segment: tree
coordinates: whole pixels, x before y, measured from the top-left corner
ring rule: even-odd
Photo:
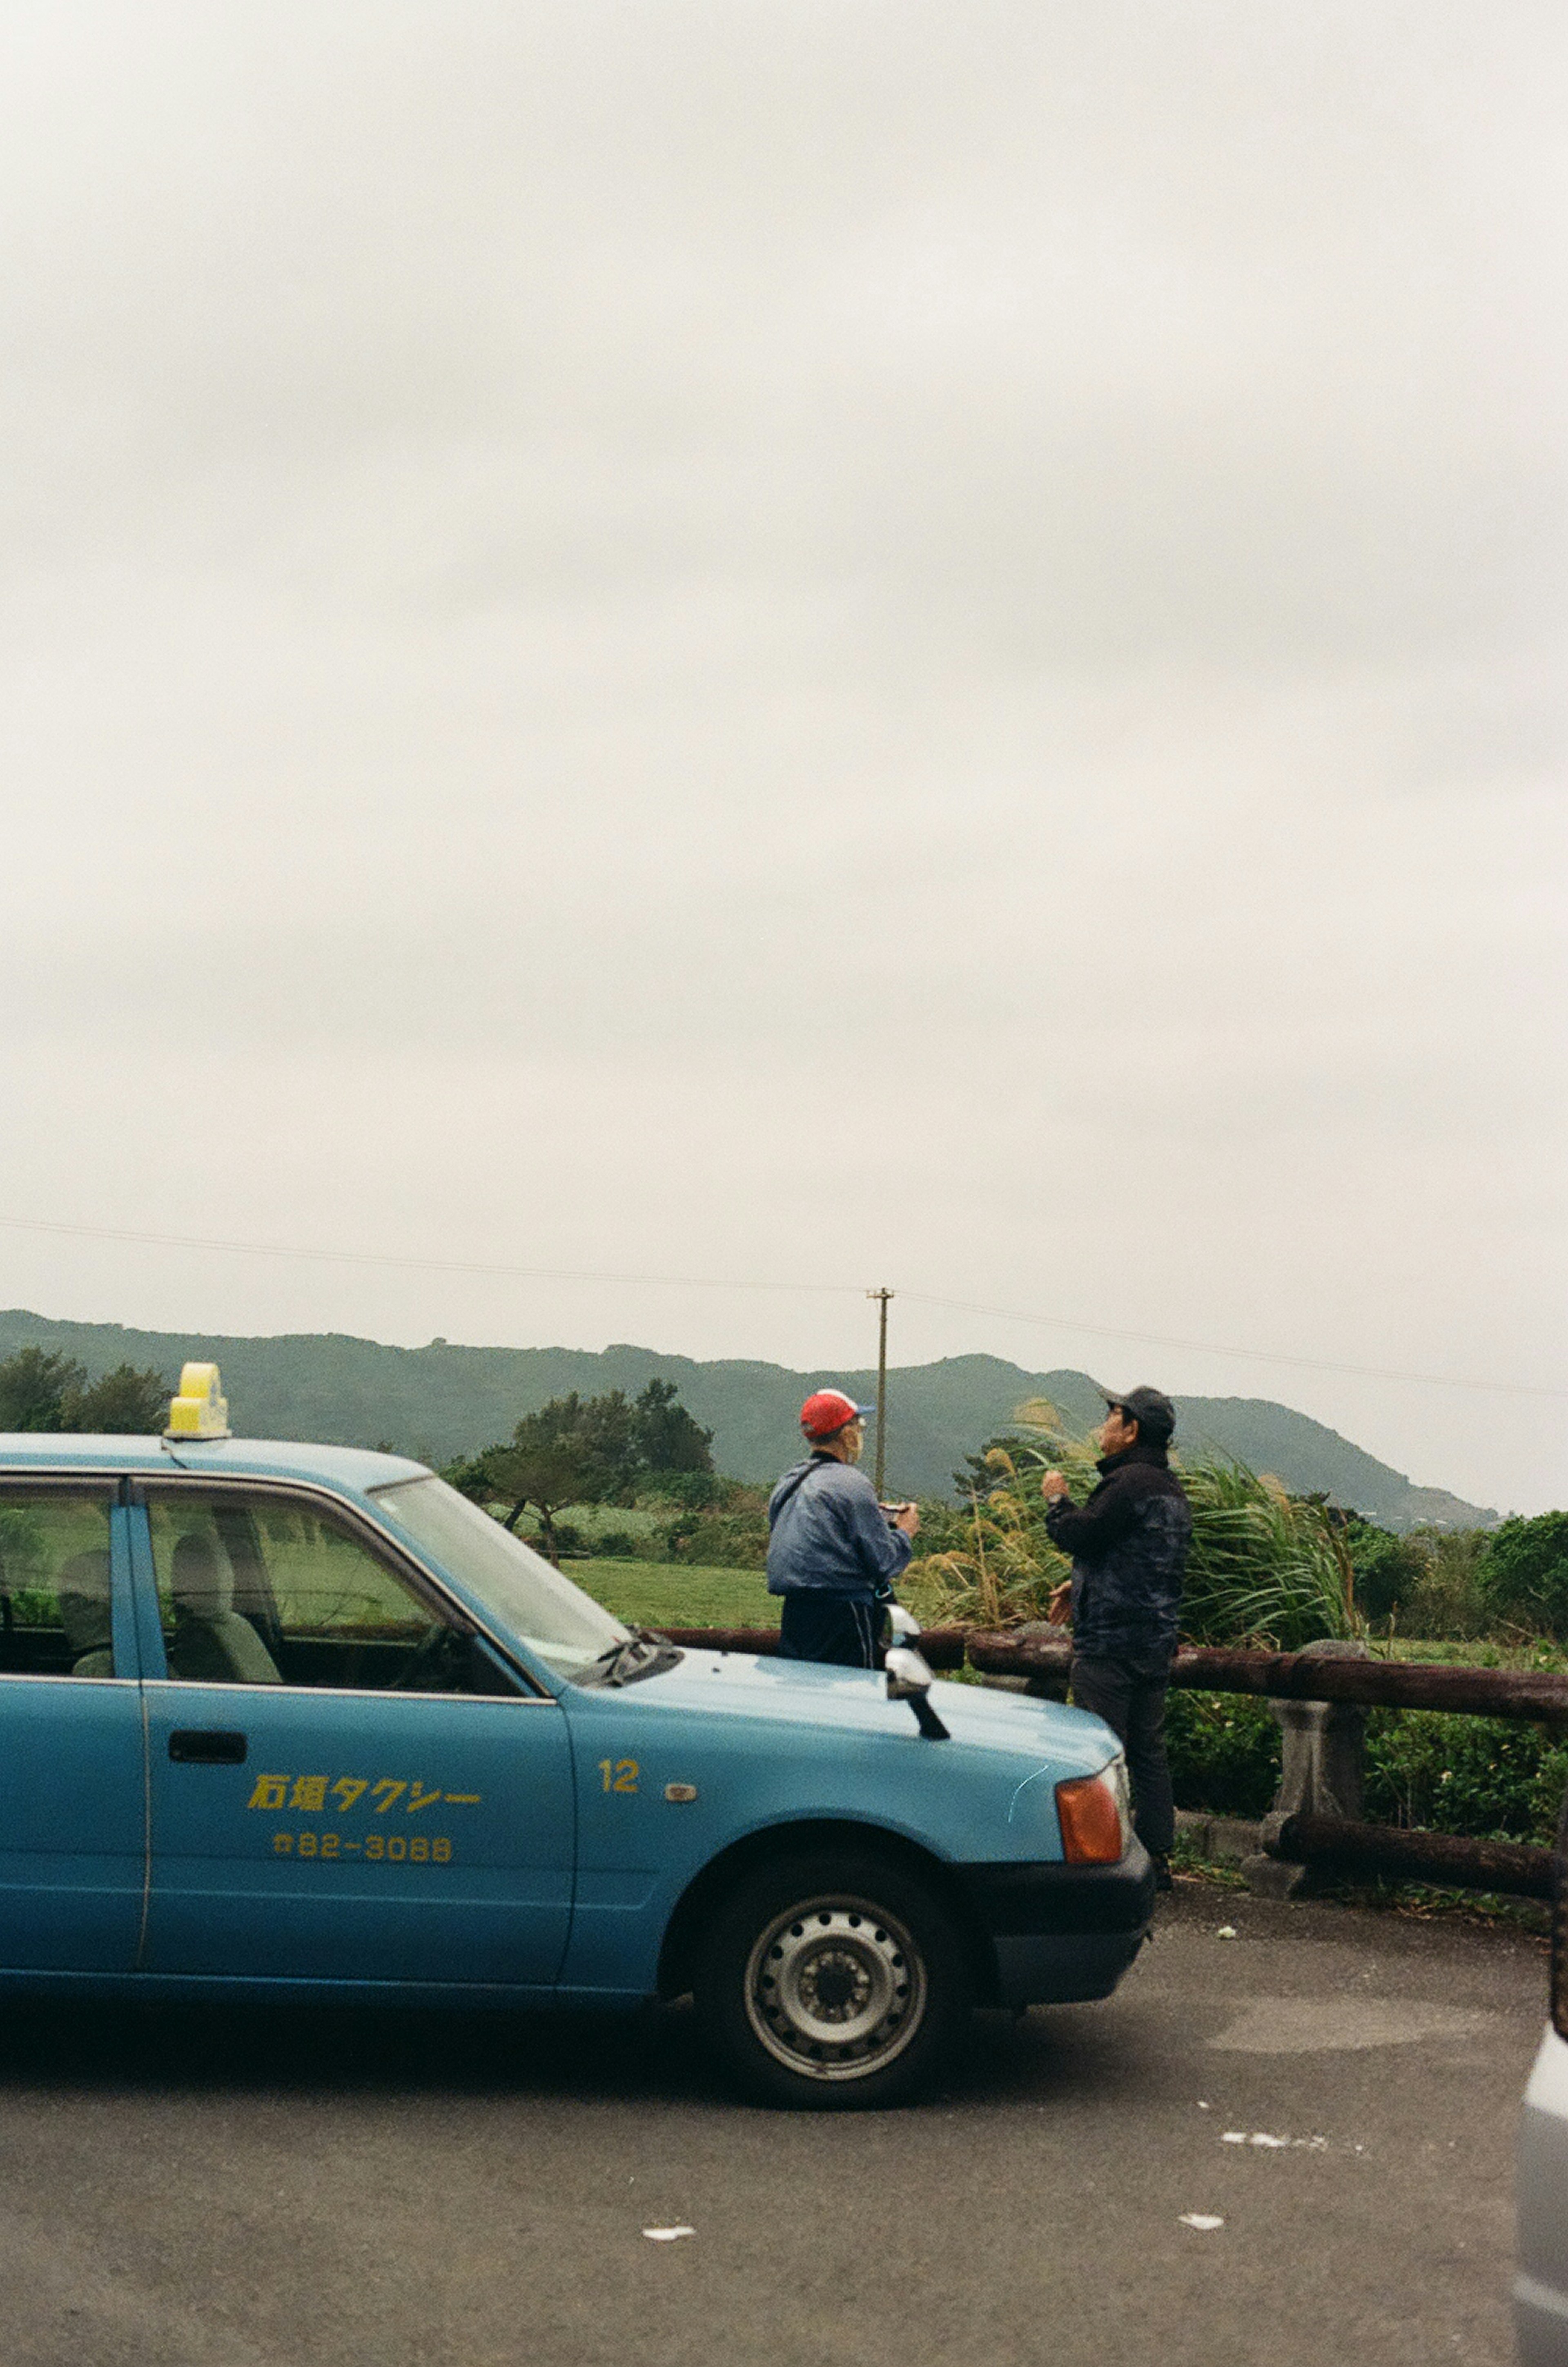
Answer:
[[[680,1401],[675,1383],[653,1377],[634,1403],[632,1444],[641,1471],[651,1473],[713,1473],[711,1445],[714,1431],[701,1427]]]
[[[1344,1512],[1325,1504],[1325,1511],[1342,1537],[1351,1560],[1356,1603],[1368,1619],[1381,1622],[1398,1613],[1430,1577],[1433,1558],[1424,1541],[1395,1535],[1353,1512]],[[1306,1500],[1324,1505],[1321,1496]]]
[[[28,1344],[0,1365],[0,1430],[28,1433],[141,1434],[162,1430],[170,1389],[167,1380],[152,1368],[136,1368],[125,1362],[91,1383],[85,1367],[76,1360]]]
[[[576,1434],[596,1476],[593,1492],[577,1501],[631,1502],[642,1469],[637,1439],[635,1410],[621,1390],[615,1389],[580,1401],[575,1392],[558,1403],[564,1409],[574,1408]]]
[[[1478,1572],[1486,1593],[1499,1613],[1522,1624],[1549,1630],[1561,1640],[1568,1640],[1568,1511],[1552,1511],[1530,1518],[1510,1515],[1486,1538]]]
[[[167,1378],[152,1368],[137,1368],[124,1361],[74,1397],[67,1399],[64,1410],[72,1417],[62,1426],[77,1432],[123,1435],[161,1433],[166,1424],[168,1405],[172,1393]]]
[[[679,1403],[674,1384],[651,1380],[634,1404],[619,1389],[584,1399],[574,1390],[520,1420],[511,1440],[491,1445],[468,1461],[448,1467],[450,1483],[481,1504],[507,1503],[504,1525],[513,1531],[528,1505],[538,1512],[545,1546],[552,1560],[558,1557],[555,1516],[570,1506],[632,1501],[639,1481],[659,1471],[711,1472],[710,1433],[701,1429]]]
[[[79,1400],[87,1380],[85,1368],[74,1360],[28,1343],[0,1365],[0,1430],[23,1433],[54,1433],[69,1427],[63,1417],[69,1400]]]
[[[584,1405],[575,1391],[522,1418],[510,1441],[489,1447],[468,1467],[472,1478],[466,1491],[487,1502],[498,1501],[511,1503],[502,1523],[513,1532],[530,1503],[539,1514],[545,1548],[552,1561],[558,1558],[554,1517],[570,1505],[601,1501],[614,1473],[604,1455],[604,1429],[584,1419]]]

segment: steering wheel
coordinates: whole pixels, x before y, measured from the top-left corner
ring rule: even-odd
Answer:
[[[454,1632],[443,1621],[434,1620],[429,1625],[401,1670],[392,1680],[388,1689],[406,1689],[416,1687],[422,1679],[435,1666]]]

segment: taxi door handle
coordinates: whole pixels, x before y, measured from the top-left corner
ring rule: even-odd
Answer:
[[[171,1761],[184,1763],[243,1764],[247,1754],[247,1738],[243,1733],[217,1729],[185,1729],[171,1731],[168,1739],[168,1755]]]

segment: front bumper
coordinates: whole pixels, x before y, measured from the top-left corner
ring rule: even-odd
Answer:
[[[997,1964],[997,2001],[1006,2006],[1087,2001],[1110,1996],[1147,1936],[1155,1900],[1155,1868],[1143,1846],[1134,1840],[1117,1865],[1078,1866],[1056,1862],[968,1865],[958,1870],[976,1920],[990,1935]]]

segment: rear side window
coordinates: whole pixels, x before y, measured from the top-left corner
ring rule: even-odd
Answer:
[[[0,1674],[107,1677],[114,1675],[110,1592],[110,1516],[115,1492],[112,1483],[95,1486],[0,1486]]]
[[[321,1686],[358,1691],[499,1692],[516,1690],[471,1638],[468,1625],[392,1569],[354,1528],[310,1500],[239,1489],[148,1489],[150,1528],[169,1676],[188,1682]]]

